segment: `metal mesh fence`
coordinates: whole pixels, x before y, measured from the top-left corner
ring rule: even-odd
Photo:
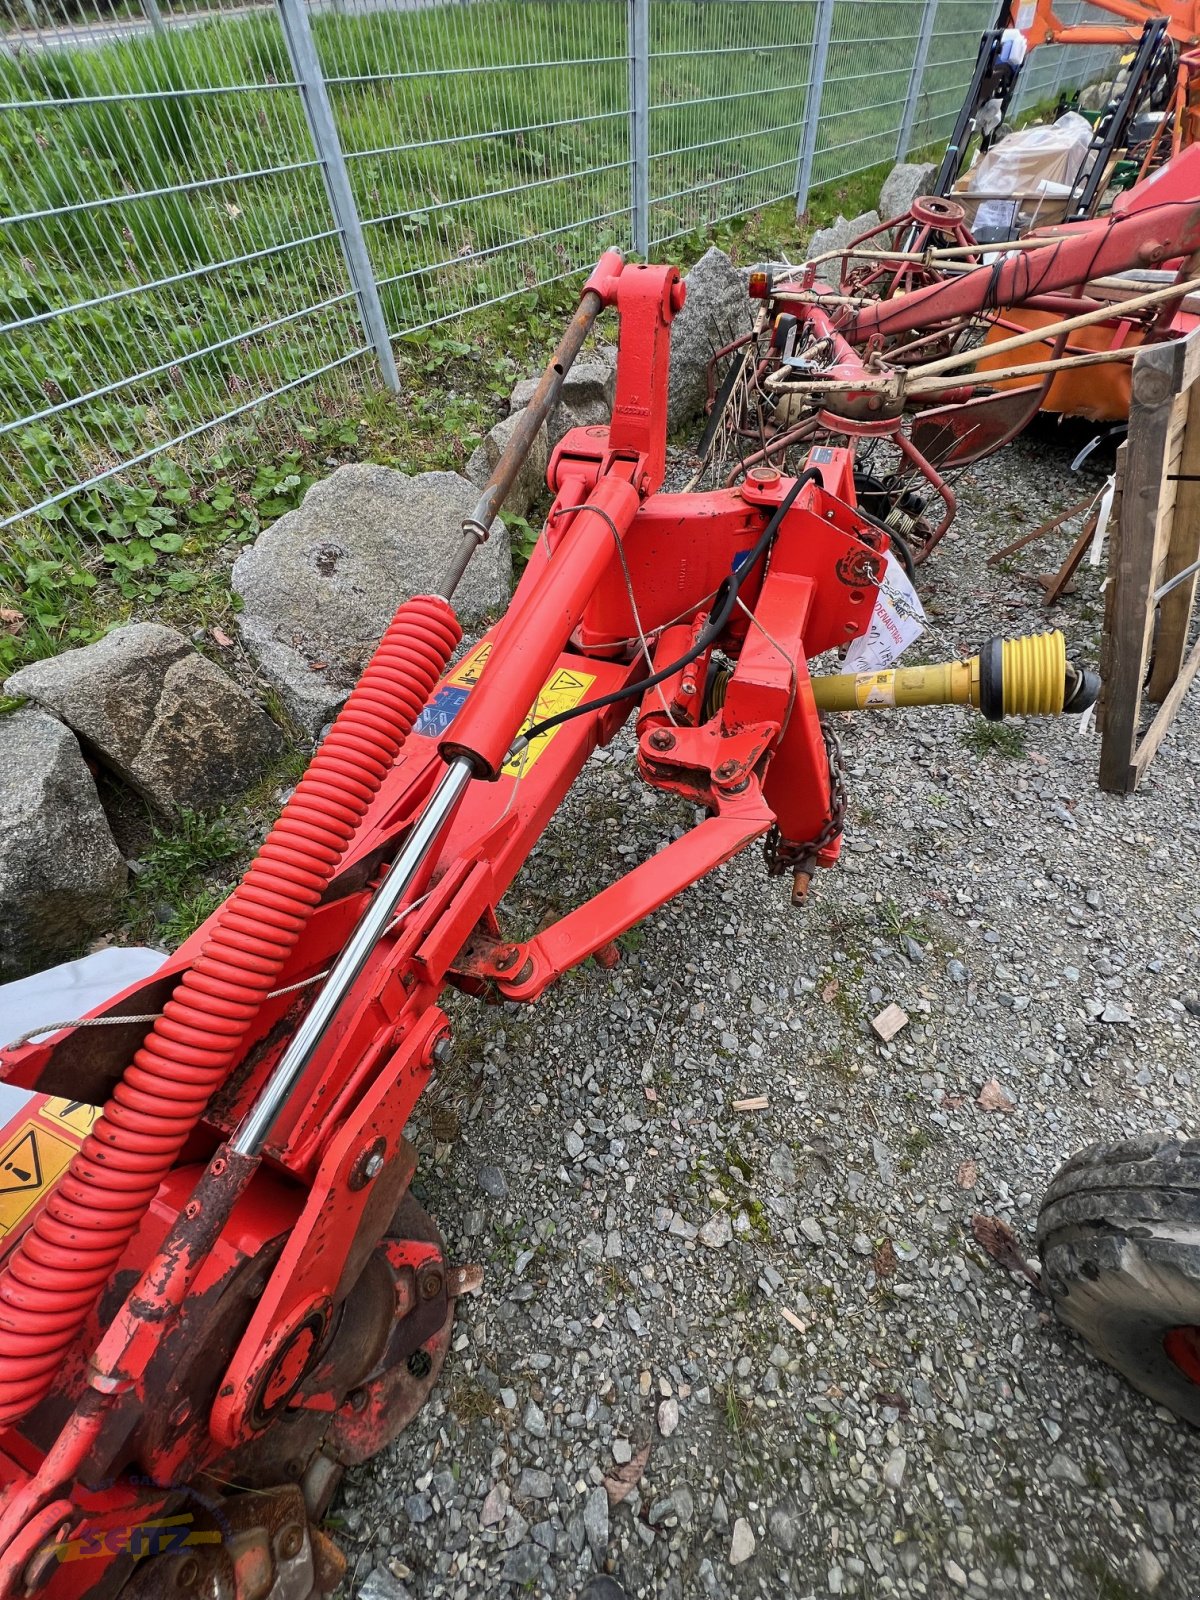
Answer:
[[[422,0],[0,0],[0,529],[21,522],[22,545],[69,500],[71,533],[112,538],[103,496],[78,494],[291,390],[345,373],[395,387],[394,338],[584,270],[608,244],[645,249],[945,138],[954,120],[992,0]],[[1073,51],[1069,79],[1053,50],[1041,50],[1027,68],[1026,102],[1095,73],[1098,51]]]
[[[997,8],[990,0],[943,0],[936,10],[925,68],[913,99],[911,148],[919,148],[932,144],[944,144],[951,134],[961,105],[965,86],[974,71],[981,34],[993,25]]]
[[[798,157],[813,100],[820,91],[811,81],[813,36],[818,14],[817,0],[712,0],[699,6],[689,0],[665,0],[649,7],[649,139],[648,148],[650,231],[652,241],[660,242],[794,195]]]
[[[378,0],[349,0],[335,15],[321,12],[321,0],[308,0],[312,31],[391,335],[411,331],[585,268],[603,247],[628,242],[630,205],[628,44],[625,0],[504,0],[408,9],[381,9]]]
[[[90,21],[22,5],[16,17],[9,2],[9,53],[0,53],[0,193],[3,203],[3,326],[0,339],[0,523],[59,500],[216,423],[358,358],[365,344],[335,224],[276,14],[271,7],[229,15],[173,0],[155,7],[155,22],[115,15]]]

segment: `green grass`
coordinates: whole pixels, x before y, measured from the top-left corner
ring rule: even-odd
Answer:
[[[265,13],[89,49],[44,51],[0,60],[0,203],[10,218],[0,263],[0,318],[23,325],[0,343],[0,394],[5,418],[41,418],[0,436],[0,465],[14,511],[341,359],[365,343],[336,239],[303,240],[331,229],[328,205],[277,20]],[[317,15],[312,24],[389,328],[399,334],[584,269],[607,244],[628,242],[630,197],[625,7],[616,0],[498,0],[482,13],[473,5],[356,17]],[[655,238],[681,237],[789,193],[805,111],[809,9],[754,3],[696,5],[662,0],[652,14],[651,189]],[[879,0],[841,0],[814,174],[819,183],[890,158],[906,83],[913,19]],[[74,500],[57,515],[70,531],[96,535],[109,495]],[[946,17],[977,23],[978,0],[952,0]],[[269,333],[254,330],[308,306],[317,308]],[[132,385],[123,380],[152,365],[165,369]],[[191,273],[180,283],[147,289],[158,278]],[[181,194],[162,191],[199,179],[206,186]],[[213,272],[213,262],[270,254]],[[364,357],[346,376],[371,378]],[[112,392],[54,411],[111,384]]]
[[[235,876],[234,863],[246,853],[247,841],[223,813],[208,817],[186,810],[169,830],[155,824],[150,843],[141,855],[138,873],[124,907],[128,933],[134,938],[153,937],[173,946],[181,942],[215,910],[225,897]]]
[[[962,733],[963,744],[978,755],[997,754],[1008,761],[1023,758],[1027,747],[1026,731],[1022,726],[1011,723],[993,723],[980,718],[969,722]]]

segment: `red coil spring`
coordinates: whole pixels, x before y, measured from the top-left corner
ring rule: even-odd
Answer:
[[[374,796],[462,635],[448,601],[419,596],[400,605],[371,661],[240,884],[217,914],[210,935],[128,1067],[85,1143],[0,1274],[0,1425],[14,1422],[47,1395],[64,1352],[74,1339],[184,1143],[202,1116],[210,1097],[239,1058],[248,1029],[294,947]]]

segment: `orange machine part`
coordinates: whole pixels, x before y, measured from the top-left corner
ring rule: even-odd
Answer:
[[[1053,379],[1041,409],[1055,414],[1080,417],[1093,421],[1120,421],[1128,418],[1131,388],[1131,372],[1129,363],[1113,363],[1064,371]],[[1142,342],[1142,329],[1115,321],[1076,330],[1063,354],[1080,354],[1090,350],[1105,350]],[[1059,320],[1053,313],[1016,308],[1007,310],[988,332],[984,348],[1021,332],[1052,324]],[[980,373],[1050,360],[1054,352],[1050,340],[993,357],[981,356],[977,369]],[[996,382],[997,389],[1026,385],[1032,380],[1015,378]]]

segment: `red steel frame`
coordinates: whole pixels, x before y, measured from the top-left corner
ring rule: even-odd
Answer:
[[[446,985],[526,1002],[710,870],[774,828],[785,859],[831,865],[841,844],[824,736],[809,684],[807,660],[864,632],[873,608],[888,538],[854,512],[851,451],[820,450],[820,481],[804,481],[721,638],[639,702],[636,761],[647,783],[703,806],[705,820],[528,941],[506,940],[496,916],[500,901],[591,753],[614,737],[636,706],[631,697],[587,711],[537,739],[514,764],[508,753],[543,701],[583,703],[630,687],[647,673],[638,637],[649,638],[656,665],[670,664],[698,637],[719,584],[751,550],[794,485],[770,469],[714,494],[663,494],[669,329],[684,294],[674,267],[627,267],[607,256],[588,284],[621,314],[616,400],[611,427],[572,430],[555,450],[548,473],[556,500],[508,611],[466,661],[447,672],[399,754],[245,1034],[241,1053],[140,1220],[110,1282],[91,1298],[50,1394],[0,1433],[0,1594],[24,1594],[31,1582],[50,1599],[116,1593],[134,1565],[128,1529],[176,1509],[199,1479],[265,1486],[368,1457],[399,1430],[415,1402],[388,1350],[398,1328],[437,1365],[445,1351],[453,1280],[435,1242],[389,1234],[413,1169],[402,1132],[450,1031],[438,999]],[[257,1158],[237,1156],[230,1137],[261,1092],[318,987],[301,988],[333,963],[450,760],[466,755],[477,773],[387,932],[373,949]],[[146,1025],[62,1034],[0,1058],[9,1083],[105,1104]],[[156,975],[98,1010],[107,1016],[155,1012],[209,944],[214,917]],[[343,1310],[386,1270],[388,1311],[373,1349],[345,1355]],[[716,647],[735,663],[720,710],[705,714],[705,672]],[[91,1561],[59,1559],[83,1529],[101,1548]],[[0,1306],[0,1356],[13,1325]]]
[[[808,374],[809,400],[805,415],[745,457],[734,471],[775,459],[813,433],[850,439],[886,438],[943,502],[943,517],[913,554],[923,562],[948,530],[957,509],[954,491],[921,447],[922,440],[953,437],[958,441],[941,463],[958,467],[1000,448],[1027,424],[1047,394],[1053,375],[1030,377],[1027,387],[980,395],[990,380],[986,367],[929,401],[907,399],[904,366],[888,360],[889,342],[934,330],[949,338],[977,316],[1024,306],[1063,318],[1095,306],[1083,298],[1086,283],[1136,267],[1158,267],[1184,258],[1181,277],[1193,275],[1200,241],[1200,146],[1189,146],[1119,200],[1107,218],[1046,229],[1054,238],[1044,249],[1012,252],[960,274],[939,277],[937,260],[916,259],[942,235],[973,244],[961,227],[961,208],[946,200],[917,200],[908,216],[880,224],[846,248],[873,247],[878,235],[894,235],[908,261],[857,262],[851,253],[839,258],[843,278],[836,291],[817,280],[815,265],[767,288],[771,319],[795,318],[807,340],[829,352],[819,373]],[[1172,302],[1154,316],[1159,336],[1171,336]],[[1121,344],[1130,324],[1113,305],[1114,346]],[[1060,339],[1052,353],[1061,356],[1065,341]],[[749,336],[718,355],[734,352]]]

